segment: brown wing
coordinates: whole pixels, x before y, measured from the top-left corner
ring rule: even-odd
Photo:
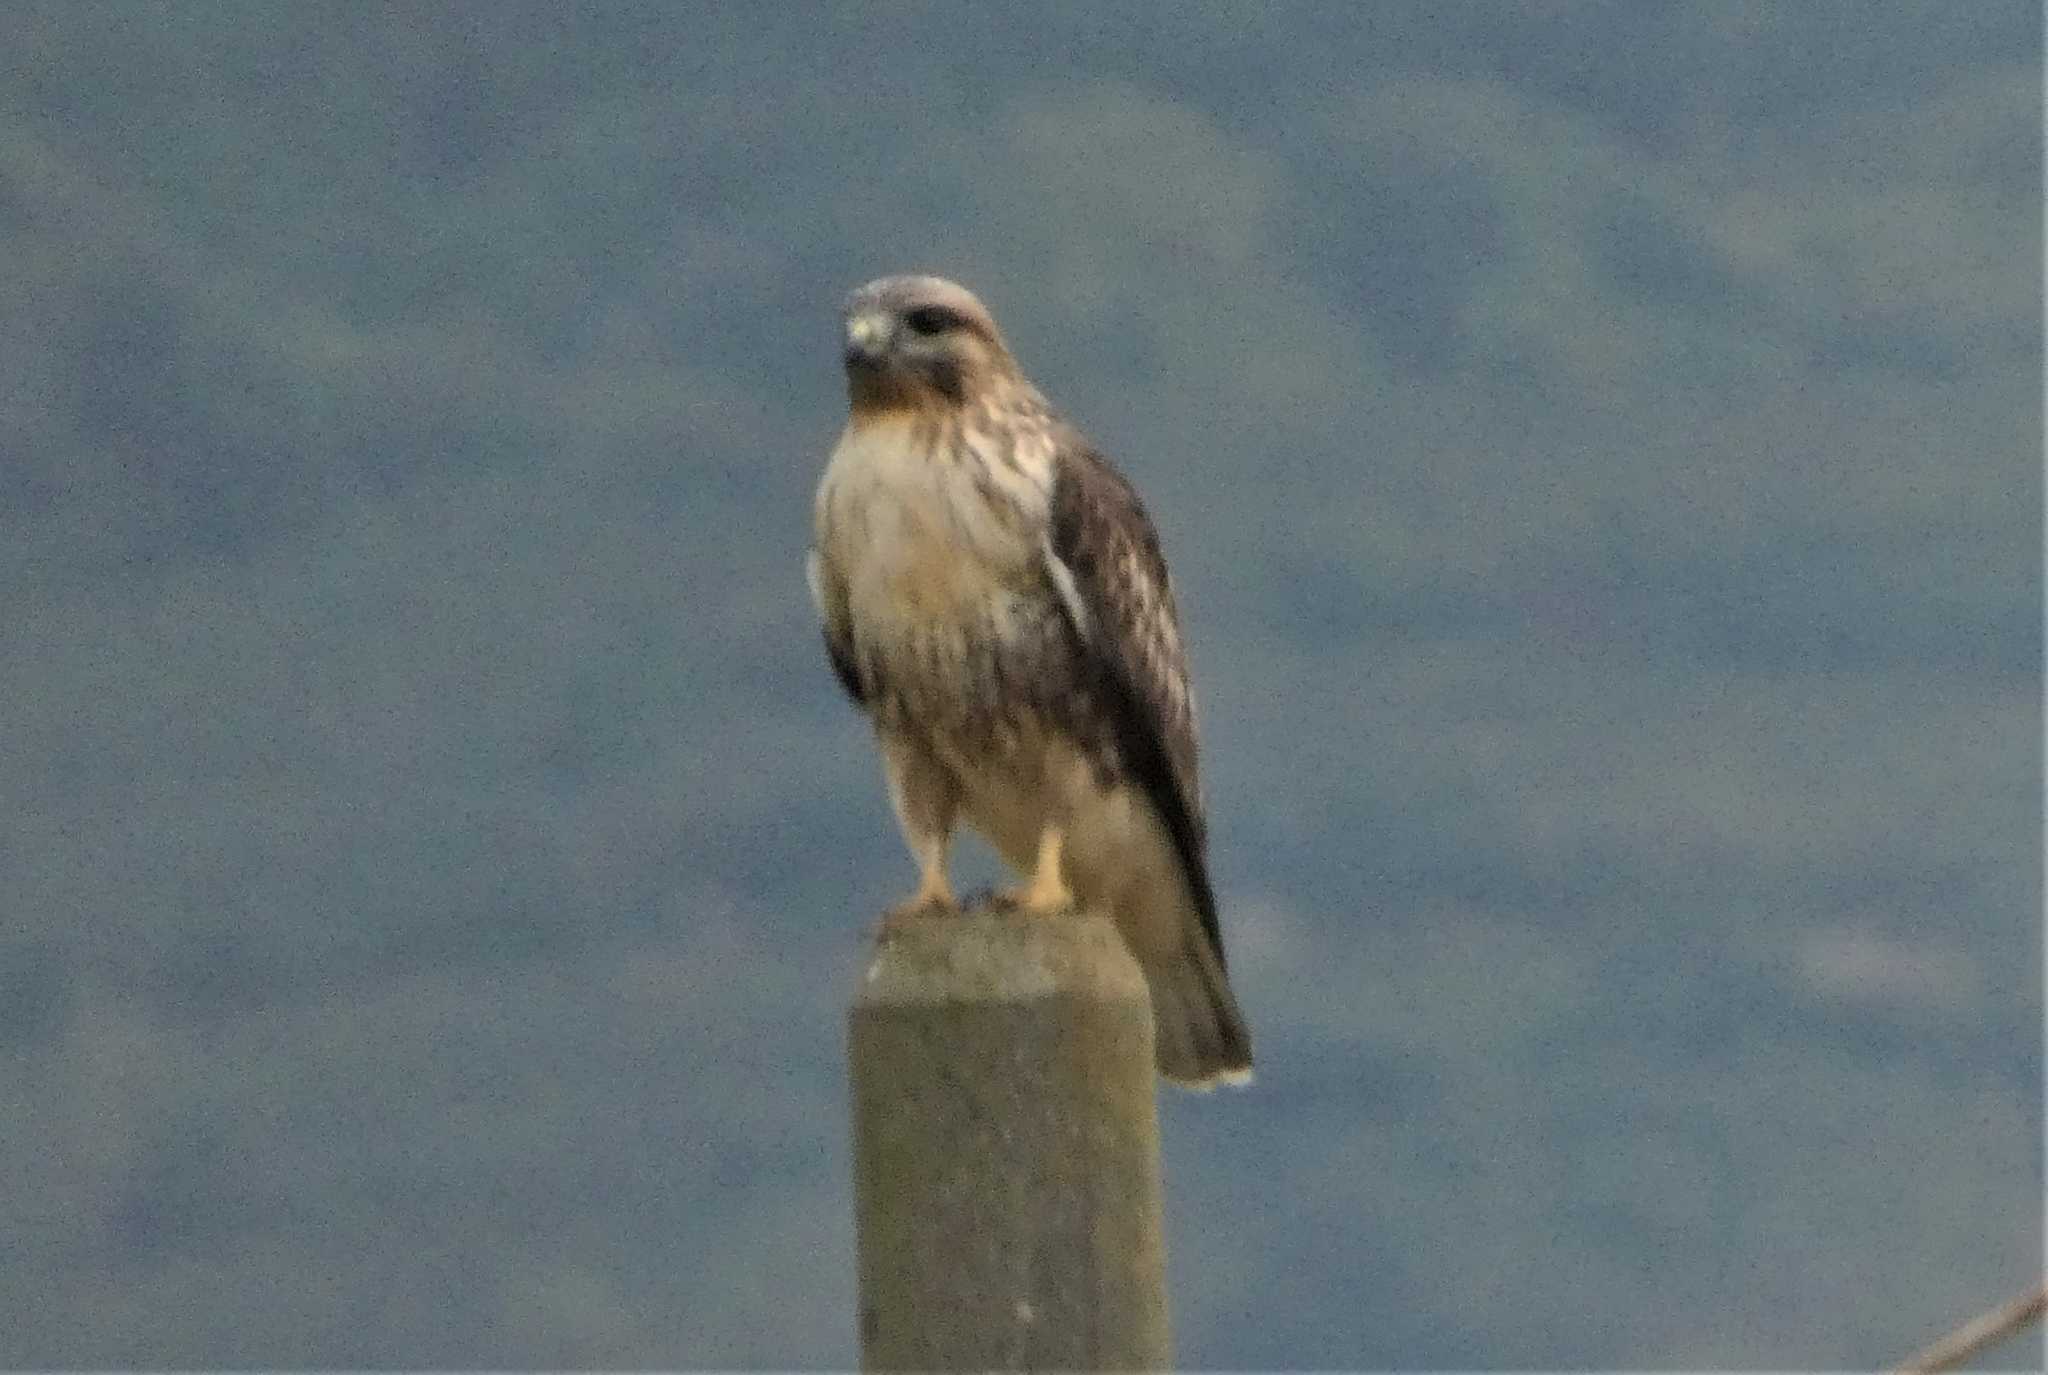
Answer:
[[[821,620],[824,640],[831,665],[843,689],[857,706],[866,706],[870,694],[856,667],[852,631],[844,588],[826,565],[818,549],[814,546],[807,555],[806,568],[807,581]]]
[[[1193,703],[1175,605],[1158,538],[1134,489],[1104,460],[1070,433],[1059,447],[1051,496],[1048,568],[1088,660],[1126,767],[1159,815],[1174,844],[1205,929],[1220,959],[1222,947],[1214,899],[1206,871],[1204,818],[1200,792]]]

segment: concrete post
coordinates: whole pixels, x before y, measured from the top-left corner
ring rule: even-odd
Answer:
[[[868,1370],[1165,1369],[1171,1364],[1164,1263],[1151,1010],[1144,977],[1111,924],[1101,917],[981,911],[897,923],[878,945],[850,1012],[850,1054],[862,1360]]]

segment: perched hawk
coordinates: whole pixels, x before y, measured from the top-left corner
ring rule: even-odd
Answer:
[[[979,830],[1028,881],[1009,898],[1023,908],[1051,913],[1077,905],[1110,913],[1149,980],[1160,1073],[1191,1086],[1249,1079],[1250,1036],[1227,981],[1214,895],[1207,875],[1194,717],[1175,606],[1157,538],[1134,490],[1022,375],[984,306],[963,287],[931,276],[885,277],[854,292],[845,310],[845,361],[852,413],[818,487],[809,571],[833,669],[876,728],[892,802],[922,876],[916,893],[890,916],[952,907],[946,852],[957,821]]]

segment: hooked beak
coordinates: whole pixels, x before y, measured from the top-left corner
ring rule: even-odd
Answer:
[[[845,361],[848,366],[872,366],[878,363],[887,350],[892,336],[891,321],[885,313],[870,311],[849,316],[846,323]]]

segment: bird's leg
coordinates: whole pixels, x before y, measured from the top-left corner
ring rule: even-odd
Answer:
[[[947,878],[947,856],[960,793],[957,782],[929,750],[914,740],[889,731],[880,735],[890,796],[907,844],[920,867],[918,890],[908,899],[888,909],[876,934],[885,934],[893,924],[918,917],[957,912],[958,905]]]
[[[884,915],[880,930],[885,933],[893,924],[920,917],[956,912],[958,905],[947,876],[948,838],[943,832],[918,837],[913,843],[920,869],[919,887],[910,898],[889,908]]]
[[[999,900],[1002,904],[1037,914],[1050,914],[1068,910],[1073,904],[1073,897],[1065,881],[1062,866],[1064,835],[1062,827],[1056,823],[1048,823],[1040,833],[1033,872],[1025,885],[1003,894]]]

